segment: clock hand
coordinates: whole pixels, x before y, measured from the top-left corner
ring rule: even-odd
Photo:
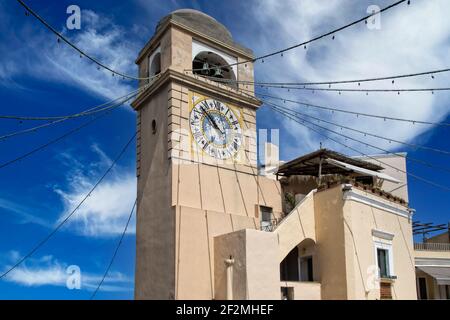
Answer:
[[[204,106],[200,106],[200,107],[203,111],[207,117],[216,129],[220,131],[223,135],[224,132],[220,129],[215,121],[208,113],[203,107]]]

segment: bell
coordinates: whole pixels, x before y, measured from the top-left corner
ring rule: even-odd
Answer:
[[[209,64],[206,62],[204,62],[203,65],[201,72],[202,74],[207,75],[209,74]]]
[[[214,73],[213,77],[219,78],[223,78],[223,76],[222,69],[220,68],[216,68]]]

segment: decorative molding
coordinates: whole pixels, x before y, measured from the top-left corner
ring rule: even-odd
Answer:
[[[346,201],[353,201],[365,204],[370,206],[376,208],[398,215],[406,218],[411,219],[412,215],[412,212],[406,209],[401,209],[395,206],[389,204],[383,201],[379,200],[369,196],[358,193],[352,189],[344,191],[343,200]]]
[[[245,95],[243,95],[236,90],[218,83],[183,73],[169,68],[157,77],[152,84],[139,94],[135,100],[131,104],[134,109],[137,110],[141,107],[143,103],[163,86],[171,81],[187,87],[191,90],[196,91],[202,94],[213,96],[228,102],[234,104],[250,108],[256,110],[263,103],[255,97],[251,98]]]
[[[375,237],[390,241],[394,238],[394,234],[379,230],[373,229],[372,230],[372,235]]]
[[[418,267],[450,267],[450,259],[440,258],[417,258],[416,256],[415,261],[415,266]]]

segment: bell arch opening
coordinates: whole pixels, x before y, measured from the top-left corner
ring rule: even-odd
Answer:
[[[149,77],[151,77],[157,75],[161,72],[161,52],[159,47],[150,57],[149,60]]]
[[[201,51],[194,57],[192,65],[194,74],[197,74],[211,78],[215,78],[223,80],[230,80],[228,81],[223,81],[223,83],[233,88],[237,88],[236,77],[233,68],[228,66],[228,64],[224,58],[218,54],[210,51]]]

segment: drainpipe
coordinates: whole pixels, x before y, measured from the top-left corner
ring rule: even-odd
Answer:
[[[226,271],[226,299],[229,300],[233,300],[233,266],[235,261],[231,255],[229,259],[225,259]]]
[[[320,188],[322,177],[322,167],[323,159],[324,158],[320,157],[319,164],[318,180],[318,185]]]

